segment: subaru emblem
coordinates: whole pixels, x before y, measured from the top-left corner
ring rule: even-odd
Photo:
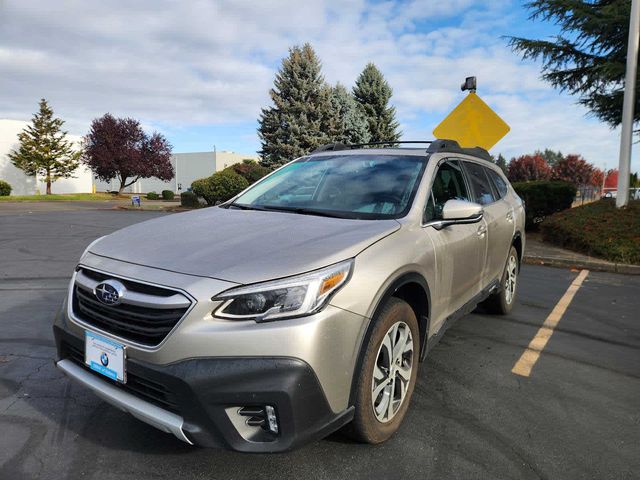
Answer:
[[[110,306],[118,305],[121,301],[126,289],[122,283],[116,280],[110,279],[97,285],[94,290],[94,294],[99,301]]]

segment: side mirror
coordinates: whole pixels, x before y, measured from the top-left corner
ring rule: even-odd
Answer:
[[[433,223],[433,227],[439,230],[447,226],[457,224],[470,224],[479,222],[483,216],[483,207],[479,204],[463,200],[457,200],[453,199],[448,201],[443,205],[442,220]]]
[[[472,223],[479,221],[482,218],[483,210],[481,205],[479,204],[462,200],[457,200],[453,199],[446,202],[443,208],[442,216],[444,220],[453,220],[457,221],[474,219]]]

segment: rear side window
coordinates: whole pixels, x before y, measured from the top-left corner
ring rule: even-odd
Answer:
[[[491,183],[486,173],[486,169],[480,165],[472,162],[464,162],[465,167],[470,181],[473,194],[474,201],[479,204],[484,205],[491,203],[496,200],[491,185]]]
[[[508,189],[507,185],[505,181],[500,174],[491,169],[487,169],[487,172],[494,185],[497,192],[498,192],[499,198],[503,198],[506,196]]]

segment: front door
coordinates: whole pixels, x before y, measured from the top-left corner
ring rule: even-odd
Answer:
[[[446,201],[453,199],[472,201],[466,186],[460,163],[456,160],[447,160],[439,166],[436,172],[425,211],[423,224],[427,225],[424,232],[430,236],[434,246],[437,270],[437,294],[433,300],[432,311],[440,313],[432,319],[432,332],[437,331],[444,320],[479,293],[481,289],[481,276],[484,266],[487,236],[485,220],[472,224],[456,224],[437,230],[427,226],[431,222],[442,219],[442,210]]]
[[[497,187],[491,178],[491,174],[499,175],[477,162],[465,161],[463,164],[468,175],[473,192],[474,201],[483,205],[485,219],[487,226],[487,244],[488,248],[483,277],[483,285],[486,286],[496,279],[500,280],[504,271],[514,232],[514,215],[512,206],[505,200],[506,190],[506,183],[502,189]]]

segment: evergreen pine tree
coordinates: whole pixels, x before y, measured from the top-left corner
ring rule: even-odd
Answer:
[[[547,148],[543,151],[538,150],[534,152],[534,155],[539,155],[546,161],[549,166],[553,168],[557,163],[565,158],[563,154],[559,151],[554,151]]]
[[[496,165],[506,174],[508,170],[506,158],[500,153],[495,161]]]
[[[67,178],[72,177],[79,164],[80,151],[74,151],[70,142],[66,138],[67,132],[61,130],[64,123],[60,118],[53,118],[53,112],[44,98],[40,100],[38,113],[34,114],[31,125],[27,126],[18,136],[20,144],[18,150],[10,152],[8,156],[14,165],[22,170],[28,175],[32,176],[39,175],[45,177],[46,187],[46,194],[51,194],[51,184],[60,178]]]
[[[399,125],[395,118],[395,108],[388,104],[392,94],[392,89],[382,74],[373,63],[369,63],[359,76],[353,89],[353,94],[360,110],[367,120],[369,133],[371,142],[396,141],[400,139],[401,133],[398,129]]]
[[[311,45],[306,44],[301,47],[295,46],[290,49],[288,57],[283,60],[282,65],[276,76],[270,95],[274,105],[262,110],[259,120],[258,134],[261,140],[261,163],[267,167],[277,167],[297,157],[307,154],[319,146],[329,142],[328,127],[331,120],[328,116],[331,108],[330,90],[321,74],[321,64]]]
[[[367,143],[370,137],[366,120],[352,95],[342,84],[339,83],[331,89],[331,114],[329,118],[333,119],[329,127],[330,141],[333,142],[349,144],[356,144]]]
[[[524,59],[542,59],[542,78],[557,88],[579,97],[579,103],[587,107],[595,115],[613,127],[621,124],[625,71],[631,0],[531,0],[526,5],[531,11],[531,18],[552,22],[560,27],[560,34],[551,39],[530,39],[510,37],[510,46],[522,54]],[[636,83],[635,123],[640,121],[640,68]]]

